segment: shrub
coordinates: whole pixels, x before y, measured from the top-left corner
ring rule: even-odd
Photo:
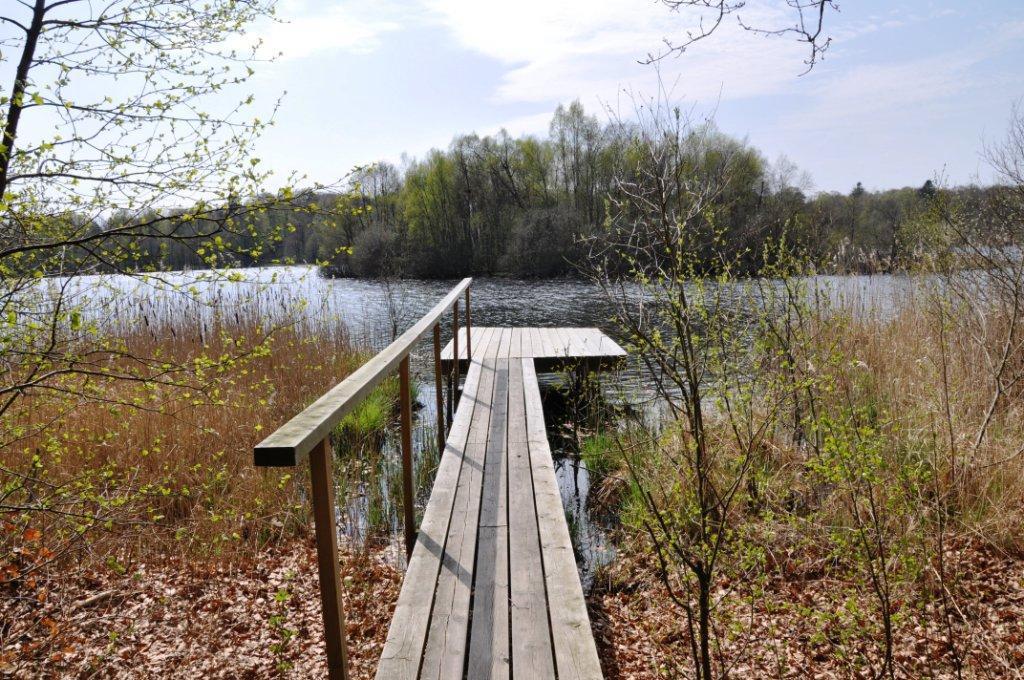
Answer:
[[[574,212],[565,208],[543,208],[527,211],[514,222],[507,250],[502,260],[502,269],[519,276],[538,277],[567,273],[570,269],[575,238],[580,230],[579,218]]]

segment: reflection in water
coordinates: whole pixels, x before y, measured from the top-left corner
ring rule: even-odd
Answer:
[[[615,554],[614,549],[597,519],[592,517],[588,503],[590,490],[590,476],[585,464],[577,458],[555,455],[555,470],[584,590],[588,592],[599,568],[611,562]]]

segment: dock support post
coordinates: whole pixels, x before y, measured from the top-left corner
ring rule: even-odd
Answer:
[[[412,443],[411,436],[412,426],[409,356],[407,355],[400,361],[400,399],[401,421],[401,446],[402,450],[404,529],[407,557],[411,556],[416,540],[415,513],[413,491],[413,476]]]
[[[441,331],[440,324],[434,324],[433,331],[434,365],[435,383],[437,434],[438,456],[442,456],[445,448],[446,435],[445,428],[445,417],[442,378],[441,349]]]
[[[328,676],[330,680],[348,680],[348,671],[344,613],[341,592],[341,584],[334,510],[334,481],[332,471],[333,450],[329,438],[326,438],[310,451],[310,465],[319,579],[328,663]]]

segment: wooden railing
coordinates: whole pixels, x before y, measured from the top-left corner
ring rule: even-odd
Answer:
[[[397,368],[400,376],[401,443],[402,450],[404,531],[407,554],[411,554],[416,538],[412,459],[412,413],[410,383],[409,356],[417,342],[432,329],[437,410],[437,439],[439,454],[443,454],[446,437],[446,430],[441,367],[441,317],[451,308],[454,357],[459,357],[459,307],[461,296],[465,296],[466,356],[471,357],[470,335],[471,321],[470,292],[471,278],[465,278],[413,326],[382,351],[253,448],[255,465],[263,467],[295,466],[309,459],[319,575],[329,673],[330,680],[347,680],[348,672],[335,517],[334,484],[332,469],[333,455],[330,434],[346,415],[355,409],[377,385]],[[458,389],[459,363],[455,360],[449,382],[448,423],[450,427],[454,391]]]

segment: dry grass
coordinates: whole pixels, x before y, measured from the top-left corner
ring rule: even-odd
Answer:
[[[832,388],[818,395],[826,408],[834,410],[853,407],[870,410],[883,445],[883,453],[892,474],[904,473],[909,465],[923,466],[927,494],[943,493],[956,521],[953,530],[970,540],[978,539],[1009,551],[1024,551],[1024,427],[1024,396],[1019,389],[997,390],[998,360],[1011,320],[1004,306],[992,304],[960,305],[948,293],[924,286],[901,300],[888,313],[857,314],[841,313],[835,318],[815,320],[814,343],[801,349],[807,362],[819,361],[819,372],[831,372],[823,382]],[[1024,361],[1024,345],[1017,345],[1007,355],[1002,379],[1018,373]],[[842,358],[828,367],[826,353]],[[787,448],[785,441],[775,441],[781,451]],[[796,460],[802,456],[788,451]]]
[[[4,452],[0,476],[3,528],[0,537],[0,562],[5,570],[0,582],[16,582],[44,564],[106,565],[117,571],[130,571],[133,562],[172,555],[225,558],[257,549],[305,528],[305,512],[296,492],[296,479],[305,484],[301,470],[253,468],[252,446],[359,365],[363,357],[350,347],[343,328],[324,322],[282,326],[267,334],[259,317],[234,314],[230,321],[208,322],[201,327],[170,322],[145,326],[118,339],[119,346],[133,357],[154,358],[183,370],[173,372],[173,385],[72,376],[61,386],[68,391],[46,391],[25,396],[3,419]]]
[[[224,677],[308,677],[325,673],[319,596],[306,495],[306,468],[254,468],[251,448],[270,432],[361,365],[367,355],[351,346],[344,326],[324,313],[291,311],[285,295],[273,291],[244,305],[219,305],[182,314],[172,303],[151,303],[112,319],[113,338],[91,338],[91,369],[106,366],[111,372],[154,380],[116,379],[98,373],[70,375],[46,389],[25,395],[0,420],[0,675],[16,677],[166,677],[202,674]],[[400,582],[392,554],[352,543],[343,545],[351,661],[354,677],[372,677]],[[391,420],[385,412],[363,427],[382,427]],[[386,390],[374,402],[380,411],[388,409]]]
[[[923,283],[882,309],[851,303],[804,309],[783,336],[794,339],[786,354],[770,341],[752,343],[760,358],[744,364],[739,385],[753,386],[750,409],[733,407],[731,422],[720,400],[708,411],[709,477],[722,489],[748,459],[752,461],[722,526],[729,536],[714,582],[715,665],[739,677],[891,677],[885,661],[885,626],[892,628],[892,677],[955,677],[958,662],[965,677],[1019,677],[1024,670],[1021,590],[1024,549],[1024,395],[1017,386],[1024,359],[1024,329],[1005,300],[958,304],[963,298]],[[641,427],[618,438],[633,473],[614,469],[604,452],[605,478],[594,495],[621,509],[620,557],[590,601],[610,677],[693,677],[692,645],[684,608],[672,603],[662,579],[695,608],[695,580],[680,555],[696,533],[689,432],[671,425],[655,433]],[[752,446],[737,433],[766,422],[765,436]],[[649,531],[654,527],[668,568],[661,571]]]

